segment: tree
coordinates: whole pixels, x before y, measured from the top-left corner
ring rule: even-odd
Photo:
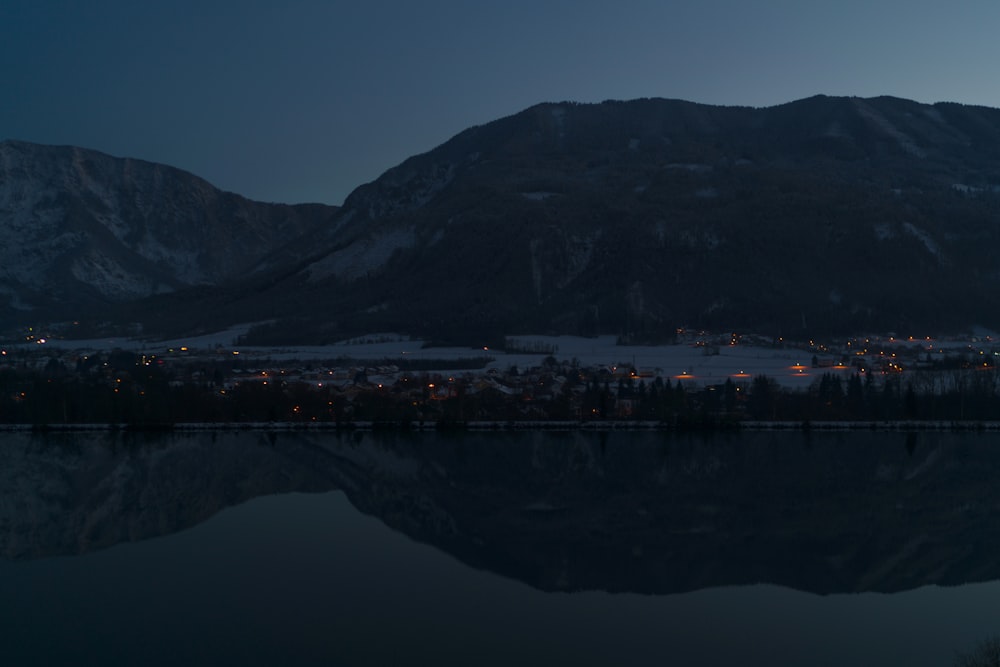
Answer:
[[[914,419],[918,417],[917,398],[912,382],[908,382],[904,398],[904,403],[903,414],[906,419]]]
[[[758,420],[775,418],[777,386],[774,380],[764,375],[758,375],[752,380],[748,400],[748,411],[751,417]]]
[[[737,394],[736,387],[731,378],[727,378],[723,390],[725,411],[729,414],[734,413],[736,406],[736,400]]]
[[[860,376],[856,372],[848,381],[846,398],[847,402],[848,416],[853,419],[863,419],[865,410],[865,393]]]

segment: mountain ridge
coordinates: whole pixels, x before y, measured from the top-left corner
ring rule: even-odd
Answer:
[[[994,287],[1000,279],[1000,262],[989,249],[1000,243],[1000,110],[949,103],[925,104],[894,97],[863,98],[816,96],[771,107],[717,106],[656,98],[594,104],[544,103],[461,132],[435,148],[411,157],[353,191],[343,203],[246,263],[240,281],[218,280],[195,292],[181,290],[124,305],[118,317],[164,328],[168,319],[177,327],[222,327],[235,322],[272,320],[251,332],[251,339],[327,341],[375,330],[397,330],[443,340],[477,340],[519,331],[579,334],[616,333],[625,341],[667,338],[677,326],[753,330],[794,336],[866,330],[944,332],[976,326],[1000,328]]]
[[[129,158],[118,158],[96,151],[69,146],[49,146],[9,140],[0,143],[0,222],[8,239],[18,239],[0,251],[0,309],[6,296],[6,312],[67,314],[75,308],[80,320],[88,309],[199,285],[221,284],[244,273],[248,266],[260,260],[259,253],[277,245],[286,235],[302,235],[335,208],[262,204],[219,190],[198,176],[173,167]]]
[[[486,335],[490,329],[524,328],[565,333],[618,333],[627,339],[650,338],[679,325],[765,329],[780,332],[919,328],[938,331],[994,323],[965,293],[978,279],[995,282],[999,267],[981,248],[995,242],[995,192],[1000,179],[1000,111],[945,103],[927,105],[891,97],[865,99],[817,96],[771,108],[720,107],[675,100],[648,99],[590,105],[549,102],[462,132],[434,150],[412,157],[351,193],[332,223],[341,244],[286,283],[308,291],[313,285],[364,296],[340,300],[329,310],[349,312],[373,331],[401,321],[428,320],[423,328],[438,337]],[[319,336],[350,333],[349,326],[319,324]],[[756,259],[752,276],[733,268],[748,256]],[[907,294],[908,287],[924,283],[928,291],[925,300]],[[800,286],[814,273],[824,283],[807,292]],[[449,285],[449,300],[437,299],[435,285]],[[447,269],[435,270],[434,257],[448,256]],[[455,260],[471,251],[485,262]]]

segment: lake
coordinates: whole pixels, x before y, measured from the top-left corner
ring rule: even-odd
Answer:
[[[246,431],[156,435],[116,433],[0,434],[0,665],[205,665],[953,665],[955,654],[1000,631],[1000,435],[966,433],[748,433],[706,436],[648,432],[346,433]]]

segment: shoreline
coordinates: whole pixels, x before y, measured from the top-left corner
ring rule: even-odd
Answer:
[[[1000,432],[1000,421],[906,420],[840,421],[761,421],[747,420],[727,422],[699,423],[618,420],[594,421],[572,420],[479,420],[464,422],[414,421],[408,422],[384,422],[362,421],[340,422],[191,422],[168,424],[91,423],[53,424],[0,424],[0,432],[23,432],[46,433],[105,431],[109,432],[164,433],[222,431],[286,432],[291,431],[324,432],[369,431],[414,431],[477,432],[500,431],[593,431],[731,432],[746,431],[815,431],[838,432],[865,431],[914,432]]]

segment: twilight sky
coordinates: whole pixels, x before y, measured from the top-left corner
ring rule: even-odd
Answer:
[[[462,0],[397,1],[273,0],[0,0],[0,138],[77,146],[174,165],[203,177],[221,188],[266,201],[340,203],[351,190],[413,154],[427,151],[460,131],[542,102],[668,97],[714,104],[769,106],[817,94],[872,96],[886,94],[927,102],[950,101],[1000,107],[995,67],[1000,61],[1000,1],[848,0],[820,3],[807,0],[508,0],[502,4]]]

